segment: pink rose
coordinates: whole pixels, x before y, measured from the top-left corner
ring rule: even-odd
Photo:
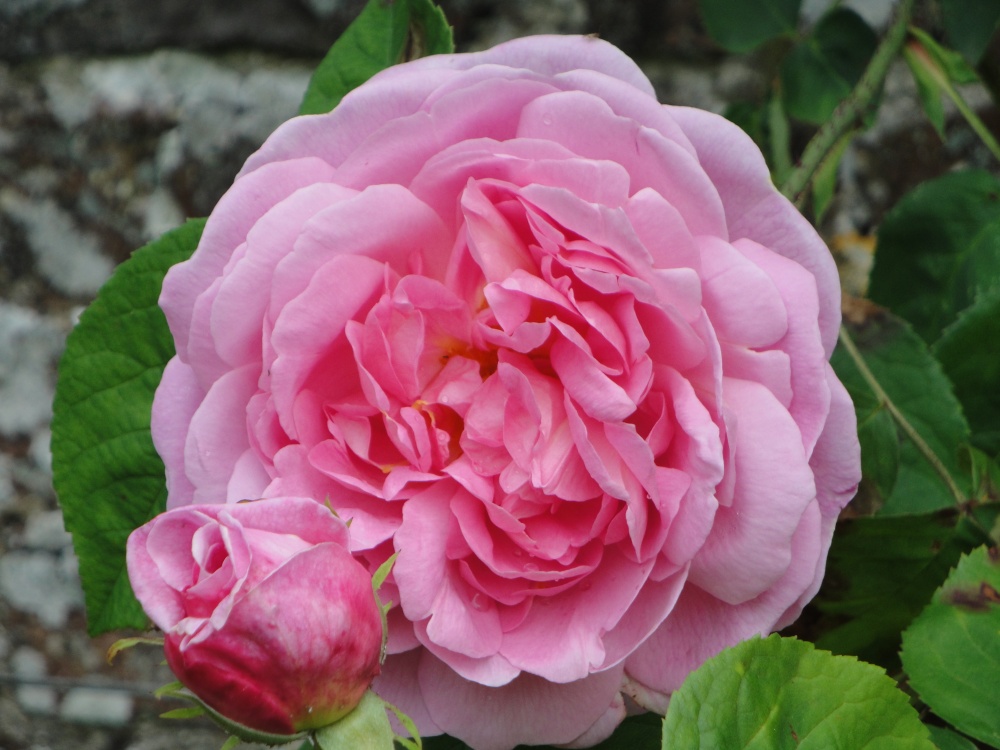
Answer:
[[[322,504],[306,498],[285,497],[240,504],[187,506],[167,511],[132,533],[127,544],[127,566],[132,587],[148,616],[164,632],[167,663],[180,681],[208,705],[231,720],[260,731],[286,735],[331,724],[353,709],[378,673],[382,636],[381,614],[373,592],[371,574],[349,554],[347,527]]]
[[[289,494],[329,500],[343,518],[352,518],[352,551],[371,571],[398,549],[399,556],[385,590],[391,598],[389,656],[375,689],[412,716],[423,733],[447,732],[482,750],[502,750],[520,743],[593,743],[610,734],[631,701],[658,711],[692,668],[727,645],[789,624],[818,589],[836,517],[860,480],[853,406],[828,364],[840,320],[837,269],[816,232],[774,188],[759,150],[737,127],[707,112],[660,105],[638,67],[613,46],[592,38],[537,37],[513,41],[482,53],[432,57],[386,70],[352,93],[331,114],[297,118],[282,126],[249,161],[211,217],[194,257],[169,272],[161,299],[179,352],[166,370],[154,404],[154,438],[167,466],[170,506]]]

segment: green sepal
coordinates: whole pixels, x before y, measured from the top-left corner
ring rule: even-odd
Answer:
[[[175,709],[160,714],[158,718],[167,719],[190,719],[199,717],[205,715],[204,709],[199,706],[188,707]]]
[[[422,750],[423,744],[418,730],[415,723],[409,716],[394,705],[386,701],[383,701],[385,707],[394,714],[399,722],[411,735],[409,738],[396,735],[395,741],[410,750]]]
[[[338,721],[313,732],[313,741],[318,750],[393,750],[394,733],[386,712],[386,704],[369,689],[354,709]]]
[[[141,644],[152,645],[163,647],[165,641],[161,638],[139,637],[130,637],[115,641],[108,649],[106,656],[108,664],[112,664],[113,660],[120,652]]]
[[[291,734],[278,734],[260,731],[244,725],[224,716],[209,706],[197,696],[192,693],[179,682],[174,682],[162,687],[155,692],[156,698],[172,698],[191,702],[199,709],[229,734],[244,742],[262,744],[272,746],[283,745],[296,740],[304,739],[308,736],[308,732],[299,732]]]

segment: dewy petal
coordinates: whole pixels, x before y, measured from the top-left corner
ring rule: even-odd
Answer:
[[[520,743],[547,744],[571,742],[605,714],[621,684],[622,670],[616,667],[569,684],[557,684],[526,673],[504,687],[490,688],[463,679],[437,658],[425,652],[419,667],[419,682],[426,707],[432,719],[443,732],[460,739],[478,750],[507,750]]]

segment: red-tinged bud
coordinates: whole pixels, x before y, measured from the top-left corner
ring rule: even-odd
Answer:
[[[167,663],[180,681],[207,705],[226,718],[255,730],[281,735],[322,727],[339,720],[356,706],[380,668],[382,620],[368,571],[349,554],[347,527],[322,504],[306,498],[278,498],[242,504],[189,506],[168,511],[134,532],[128,543],[128,568],[132,585],[147,614],[164,632]]]

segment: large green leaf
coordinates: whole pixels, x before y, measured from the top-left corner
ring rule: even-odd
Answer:
[[[976,745],[970,740],[951,730],[936,726],[928,725],[932,740],[939,750],[977,750]]]
[[[151,401],[164,367],[174,353],[173,342],[157,301],[164,275],[171,266],[191,255],[200,237],[205,220],[193,220],[139,250],[117,270],[69,336],[59,371],[52,425],[53,478],[68,531],[72,532],[86,603],[90,634],[128,627],[144,627],[147,621],[132,592],[125,567],[125,543],[129,533],[164,509],[166,494],[163,464],[154,449],[150,434]]]
[[[974,517],[957,518],[957,510],[916,516],[862,518],[840,521],[828,558],[826,578],[814,604],[823,615],[822,621],[814,627],[822,633],[816,642],[819,647],[841,654],[850,654],[893,670],[898,667],[898,651],[901,633],[920,612],[962,554],[989,540],[986,530],[993,526],[1000,505],[979,507]]]
[[[700,0],[699,4],[706,29],[711,37],[730,52],[747,52],[774,37],[792,34],[796,31],[801,0],[741,0],[737,3],[730,0]]]
[[[916,331],[928,342],[936,341],[945,327],[954,321],[960,311],[972,304],[978,294],[1000,284],[1000,180],[985,171],[967,171],[949,174],[923,183],[903,198],[887,216],[880,228],[869,293],[872,300],[888,307],[911,323]]]
[[[983,546],[962,559],[928,606],[903,635],[902,661],[910,679],[910,684],[932,711],[966,734],[994,747],[1000,747],[1000,712],[996,709],[1000,692],[1000,550]]]
[[[967,472],[960,463],[960,448],[969,438],[969,429],[949,381],[925,344],[904,321],[883,310],[873,309],[859,322],[845,324],[867,367],[884,392],[949,474],[956,488],[967,498],[971,491]],[[897,423],[899,446],[898,472],[889,495],[874,498],[874,505],[882,504],[881,514],[922,513],[955,506],[957,500],[951,488]],[[887,409],[885,404],[841,343],[831,359],[833,367],[855,401],[859,422],[864,429],[875,417],[881,421],[869,431],[861,430],[863,465],[868,467],[882,463],[883,458],[874,454],[886,450],[885,419],[878,415],[878,409]],[[890,467],[866,478],[868,493],[885,487]]]
[[[823,16],[813,29],[811,34],[794,47],[784,60],[781,70],[782,93],[785,110],[790,116],[814,124],[820,124],[826,121],[840,102],[850,93],[861,76],[877,45],[877,35],[856,12],[843,8],[836,8]]]
[[[942,21],[949,44],[963,54],[971,63],[976,64],[982,56],[991,38],[1000,24],[1000,0],[940,0]]]
[[[331,111],[345,95],[380,71],[393,65],[427,55],[452,53],[454,49],[451,30],[442,11],[430,0],[369,0],[362,12],[333,45],[312,76],[300,109],[300,114],[317,114]]]
[[[1000,340],[1000,286],[980,295],[973,305],[962,312],[954,323],[948,327],[933,347],[933,351],[954,386],[955,393],[962,405],[971,427],[973,443],[992,455],[1000,454],[1000,349],[997,345]]]
[[[837,748],[896,750],[935,750],[926,729],[902,692],[882,669],[846,656],[834,656],[803,641],[773,636],[766,639],[752,639],[720,653],[690,675],[672,696],[663,727],[663,750],[822,750]]]

